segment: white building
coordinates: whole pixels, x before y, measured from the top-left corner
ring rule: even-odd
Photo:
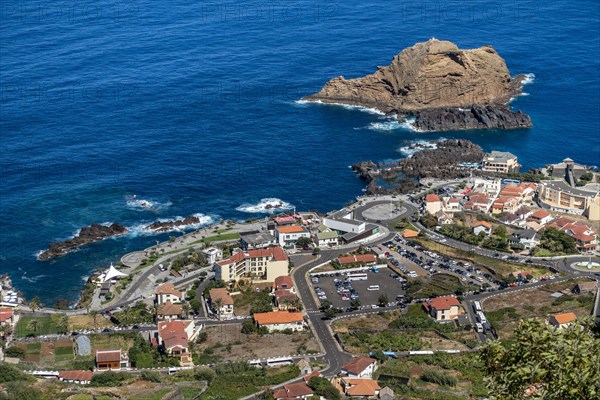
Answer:
[[[168,302],[175,303],[181,303],[183,299],[183,293],[175,289],[174,284],[169,282],[161,285],[156,289],[155,296],[155,300],[157,304],[164,304]]]
[[[442,210],[442,202],[440,198],[437,194],[428,194],[425,199],[425,207],[428,213],[432,215],[434,215],[438,213],[438,212]]]
[[[323,220],[323,224],[329,228],[339,231],[348,233],[349,232],[357,234],[363,233],[366,228],[366,222],[360,221],[355,220],[352,212],[348,213],[339,213],[335,214],[330,217],[325,217]]]
[[[304,227],[297,225],[289,225],[285,226],[280,226],[275,229],[275,236],[279,245],[283,247],[290,246],[294,245],[298,239],[303,238],[310,238],[310,234]]]
[[[221,320],[227,319],[231,319],[234,314],[234,303],[233,299],[230,295],[226,288],[214,288],[209,290],[209,294],[211,305]]]
[[[222,259],[223,258],[223,254],[222,250],[215,247],[210,247],[203,250],[202,253],[206,256],[206,260],[208,264],[213,264],[217,261]]]
[[[254,320],[258,327],[266,327],[269,332],[288,330],[287,329],[294,331],[303,331],[306,326],[302,313],[298,312],[276,311],[277,312],[255,313],[253,316]]]
[[[351,378],[372,378],[374,373],[377,369],[377,362],[375,359],[368,357],[361,356],[359,357],[353,357],[350,361],[346,363],[341,366],[341,374],[345,375]]]
[[[319,247],[335,246],[339,244],[339,236],[337,232],[333,230],[329,230],[325,231],[316,233],[316,242]]]

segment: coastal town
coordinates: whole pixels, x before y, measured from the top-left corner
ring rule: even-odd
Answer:
[[[76,308],[42,305],[39,299],[24,299],[5,275],[0,283],[1,367],[5,373],[22,374],[41,390],[51,390],[68,399],[132,398],[181,399],[329,399],[352,398],[372,399],[417,398],[486,398],[481,361],[476,355],[482,345],[513,338],[520,320],[534,320],[556,333],[578,324],[600,323],[600,172],[567,158],[533,172],[521,173],[517,155],[493,150],[478,161],[454,161],[452,178],[422,177],[417,188],[361,196],[342,209],[326,213],[306,210],[274,211],[269,217],[242,222],[226,221],[176,236],[143,250],[127,254],[90,276]],[[384,171],[370,166],[369,185],[374,191]],[[70,249],[59,245],[48,257],[65,255]],[[529,385],[525,390],[534,394],[541,388]]]

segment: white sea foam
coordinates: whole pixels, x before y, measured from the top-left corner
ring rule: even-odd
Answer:
[[[32,277],[27,277],[27,272],[25,272],[21,277],[22,280],[25,280],[31,283],[36,283],[41,279],[47,277],[47,275],[39,275]]]
[[[166,209],[172,205],[171,201],[164,202],[160,202],[155,200],[147,199],[140,198],[135,195],[131,196],[127,196],[126,201],[127,207],[134,210],[142,211],[146,210],[155,211],[160,211]]]
[[[161,231],[159,232],[146,227],[155,222],[174,222],[183,220],[186,217],[177,216],[173,218],[164,218],[153,221],[136,224],[128,227],[128,235],[133,237],[144,236],[150,236],[166,232],[168,231]],[[212,217],[201,213],[191,214],[199,219],[198,223],[189,224],[177,226],[169,230],[170,231],[182,232],[194,229],[198,229],[211,224],[215,221]]]
[[[397,150],[408,157],[409,157],[418,152],[423,150],[436,149],[439,142],[446,140],[445,138],[440,138],[434,141],[420,140],[412,142],[408,145],[402,147]]]
[[[292,209],[293,205],[280,199],[276,198],[262,198],[258,203],[254,204],[246,203],[241,205],[236,208],[237,211],[249,213],[262,213],[271,214],[282,211]]]
[[[522,85],[525,85],[533,83],[535,79],[536,75],[533,73],[527,73],[529,74],[524,74],[525,78],[521,81]]]
[[[385,113],[379,109],[361,106],[332,102],[324,102],[320,100],[296,100],[295,103],[300,105],[313,104],[332,105],[336,106],[350,110],[357,110],[359,111],[377,115],[385,115]]]
[[[369,124],[367,128],[367,129],[371,130],[380,131],[391,131],[403,128],[403,125],[395,118],[387,121],[381,122],[374,122]]]

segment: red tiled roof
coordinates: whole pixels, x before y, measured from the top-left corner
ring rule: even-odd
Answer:
[[[156,294],[170,294],[181,298],[183,296],[182,292],[176,290],[173,283],[168,282],[161,285],[156,289]]]
[[[491,229],[492,225],[490,222],[484,221],[477,221],[473,226],[474,229],[474,227],[483,226],[489,229],[490,227]]]
[[[121,351],[119,350],[97,350],[96,353],[96,361],[99,362],[120,362],[121,360]]]
[[[348,362],[342,365],[341,369],[346,371],[352,374],[357,375],[364,371],[368,366],[376,362],[376,360],[372,358],[368,357],[364,357],[355,357]]]
[[[547,217],[551,215],[550,213],[544,210],[539,210],[530,215],[530,218],[537,219],[542,219]]]
[[[223,305],[231,305],[235,304],[233,299],[229,293],[226,288],[214,288],[209,290],[209,296],[211,300],[213,302],[220,298],[222,302]]]
[[[187,334],[185,330],[192,321],[175,320],[167,322],[158,322],[158,333],[167,349],[172,348],[179,346],[183,348],[188,348],[188,338]]]
[[[84,381],[91,381],[93,375],[93,371],[75,370],[67,370],[65,371],[60,371],[59,374],[59,378],[61,378],[65,380]]]
[[[305,376],[304,377],[305,382],[309,382],[311,378],[316,377],[320,377],[321,375],[320,371],[316,369],[314,369],[311,373]]]
[[[5,322],[12,317],[14,313],[13,309],[9,308],[0,308],[0,322]]]
[[[284,226],[278,227],[276,228],[278,232],[283,233],[295,233],[306,232],[306,230],[301,226],[295,225],[291,225],[289,226]]]
[[[290,291],[291,290],[284,289],[280,289],[275,291],[274,290],[273,294],[278,300],[282,300],[286,298],[291,299],[295,298],[297,296]]]
[[[439,202],[440,200],[439,196],[435,194],[428,194],[426,197],[425,201],[429,203],[432,202]]]
[[[294,287],[293,282],[291,277],[289,276],[280,276],[275,278],[274,283],[274,287],[276,290],[281,289],[290,289]]]
[[[280,312],[275,312],[255,313],[253,316],[255,321],[260,325],[287,324],[285,323],[301,322],[303,321],[303,317],[301,312],[288,312],[278,311]]]
[[[354,255],[342,257],[339,257],[338,260],[340,264],[363,263],[367,263],[376,262],[376,258],[375,255],[371,254],[363,254],[359,255]]]
[[[437,310],[449,310],[453,306],[460,306],[460,302],[454,297],[450,296],[444,296],[435,298],[429,301],[428,305],[433,308]]]
[[[219,265],[227,265],[233,263],[237,263],[247,258],[270,257],[272,261],[287,261],[288,257],[281,247],[277,246],[264,249],[258,249],[243,251],[236,253],[228,259],[218,262]]]
[[[572,220],[564,217],[560,217],[560,218],[554,220],[550,226],[555,227],[558,229],[562,228],[564,226],[569,224],[573,224],[575,221]]]

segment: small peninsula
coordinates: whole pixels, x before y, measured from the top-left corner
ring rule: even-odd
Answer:
[[[129,230],[124,226],[118,223],[114,223],[110,225],[93,224],[82,228],[76,236],[70,239],[63,241],[49,244],[48,249],[39,254],[37,258],[40,260],[46,260],[57,257],[63,256],[81,246],[99,241],[109,237],[125,234]]]
[[[346,79],[341,76],[331,79],[318,93],[305,97],[304,101],[345,104],[376,108],[390,115],[397,115],[399,120],[409,119],[416,130],[427,131],[440,131],[494,128],[501,129],[527,128],[532,125],[530,117],[521,111],[514,111],[508,106],[509,100],[520,93],[525,75],[511,77],[504,60],[490,45],[468,50],[460,49],[453,42],[431,39],[426,42],[422,42],[404,50],[394,58],[389,66],[380,66],[375,73],[360,78]]]

